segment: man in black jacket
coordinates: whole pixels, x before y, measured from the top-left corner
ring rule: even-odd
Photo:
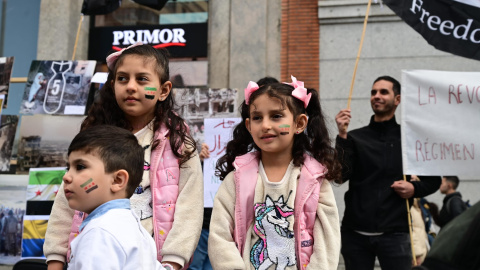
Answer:
[[[456,190],[459,184],[459,178],[456,176],[443,176],[440,188],[440,192],[446,195],[443,201],[443,205],[440,211],[439,216],[437,222],[440,227],[444,226],[453,219],[467,209],[467,205],[462,199],[462,195],[458,192]]]
[[[375,79],[371,92],[370,101],[374,114],[371,118],[369,125],[346,133],[352,115],[350,109],[341,110],[336,117],[336,121],[339,133],[336,139],[336,146],[342,167],[343,181],[349,181],[349,189],[345,194],[345,211],[342,223],[342,252],[347,270],[369,270],[374,268],[375,257],[378,257],[382,269],[394,270],[399,269],[411,269],[412,261],[406,204],[405,199],[408,199],[411,207],[414,197],[423,197],[433,193],[439,188],[441,181],[440,177],[426,176],[420,177],[421,181],[411,182],[407,175],[407,181],[403,181],[400,127],[395,120],[395,111],[401,100],[400,91],[400,83],[392,77],[384,76]]]

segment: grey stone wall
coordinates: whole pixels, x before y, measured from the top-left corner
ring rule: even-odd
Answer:
[[[219,88],[223,87],[238,88],[243,101],[243,90],[250,80],[255,81],[265,76],[280,77],[280,43],[281,1],[275,0],[232,0],[228,1],[222,0],[210,0],[209,5],[209,87]]]
[[[37,58],[39,60],[71,60],[73,54],[77,32],[81,16],[81,9],[83,1],[79,0],[42,0],[40,10]],[[76,49],[75,60],[87,60],[88,46],[88,42],[89,16],[84,16]]]
[[[386,5],[372,4],[360,59],[357,70],[351,104],[352,118],[349,130],[361,127],[368,124],[372,112],[369,102],[369,92],[374,79],[382,75],[391,75],[401,82],[401,71],[407,69],[419,69],[457,71],[480,71],[480,62],[457,56],[437,50],[426,42],[422,36],[405,23],[389,9]],[[347,107],[347,102],[356,59],[363,27],[364,18],[368,0],[320,0],[318,9],[320,28],[320,88],[321,103],[327,116],[332,137],[338,133],[335,122],[335,115],[342,109]],[[465,198],[473,202],[478,201],[479,179],[461,179],[460,190]],[[334,189],[341,218],[343,217],[344,207],[343,195],[348,188],[348,183]],[[442,206],[443,196],[438,192],[427,198]],[[396,114],[397,122],[401,121],[400,106]]]

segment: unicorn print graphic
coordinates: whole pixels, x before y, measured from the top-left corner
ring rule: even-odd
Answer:
[[[288,197],[285,202],[282,194],[276,202],[268,195],[266,195],[265,203],[257,203],[254,208],[255,212],[255,218],[254,231],[260,237],[253,246],[250,252],[250,260],[255,269],[265,270],[276,263],[276,269],[284,269],[289,266],[294,266],[296,263],[294,234],[289,228],[290,222],[286,219],[294,214],[293,209],[287,206]]]

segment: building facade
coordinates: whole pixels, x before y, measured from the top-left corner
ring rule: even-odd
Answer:
[[[214,88],[238,88],[239,101],[243,99],[243,90],[250,80],[255,81],[265,76],[273,76],[282,81],[290,81],[290,74],[304,81],[306,86],[319,90],[324,113],[326,114],[332,139],[336,134],[335,116],[341,108],[346,108],[368,0],[209,0],[208,5],[207,55],[207,86]],[[367,124],[372,114],[369,102],[370,88],[374,78],[383,75],[390,75],[400,80],[402,70],[417,69],[456,71],[480,71],[480,62],[457,56],[437,50],[426,42],[422,37],[384,5],[372,3],[361,55],[355,77],[351,106],[353,117],[350,130]],[[75,42],[81,16],[82,1],[48,0],[36,0],[39,7],[36,52],[36,60],[71,59],[75,49],[75,59],[88,59],[90,19],[86,15],[80,27],[79,42]],[[465,198],[474,203],[479,200],[475,191],[480,187],[480,179],[464,179],[460,176],[462,182],[459,189]],[[343,196],[349,185],[345,184],[334,189],[341,217],[344,209]],[[437,192],[428,198],[441,206],[443,196]],[[8,39],[8,27],[4,31],[4,40]],[[397,110],[397,121],[401,120],[400,110]],[[9,47],[2,44],[2,48],[6,53]],[[28,62],[34,57],[26,55]],[[90,48],[95,45],[90,40]]]

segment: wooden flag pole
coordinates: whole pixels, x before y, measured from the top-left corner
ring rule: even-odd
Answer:
[[[347,109],[350,109],[351,100],[353,92],[354,83],[357,69],[358,64],[360,57],[364,39],[369,13],[369,12],[371,5],[371,0],[369,0],[367,7],[366,13],[364,21],[363,29],[359,47],[356,59],[354,70],[352,78],[349,96],[348,98]]]
[[[77,46],[78,41],[81,28],[82,23],[84,18],[84,16],[82,13],[81,16],[78,27],[77,31],[76,38],[75,42],[74,47],[72,58],[72,61],[76,60],[75,59],[75,57]]]
[[[27,77],[13,77],[10,79],[10,83],[26,83],[27,81]]]
[[[414,266],[418,265],[417,264],[414,248],[413,241],[413,237],[412,226],[413,228],[411,217],[409,202],[408,197],[406,200],[407,213],[408,217],[409,235],[410,235],[411,247],[412,255]],[[403,180],[406,181],[406,176],[404,173],[403,178]]]

